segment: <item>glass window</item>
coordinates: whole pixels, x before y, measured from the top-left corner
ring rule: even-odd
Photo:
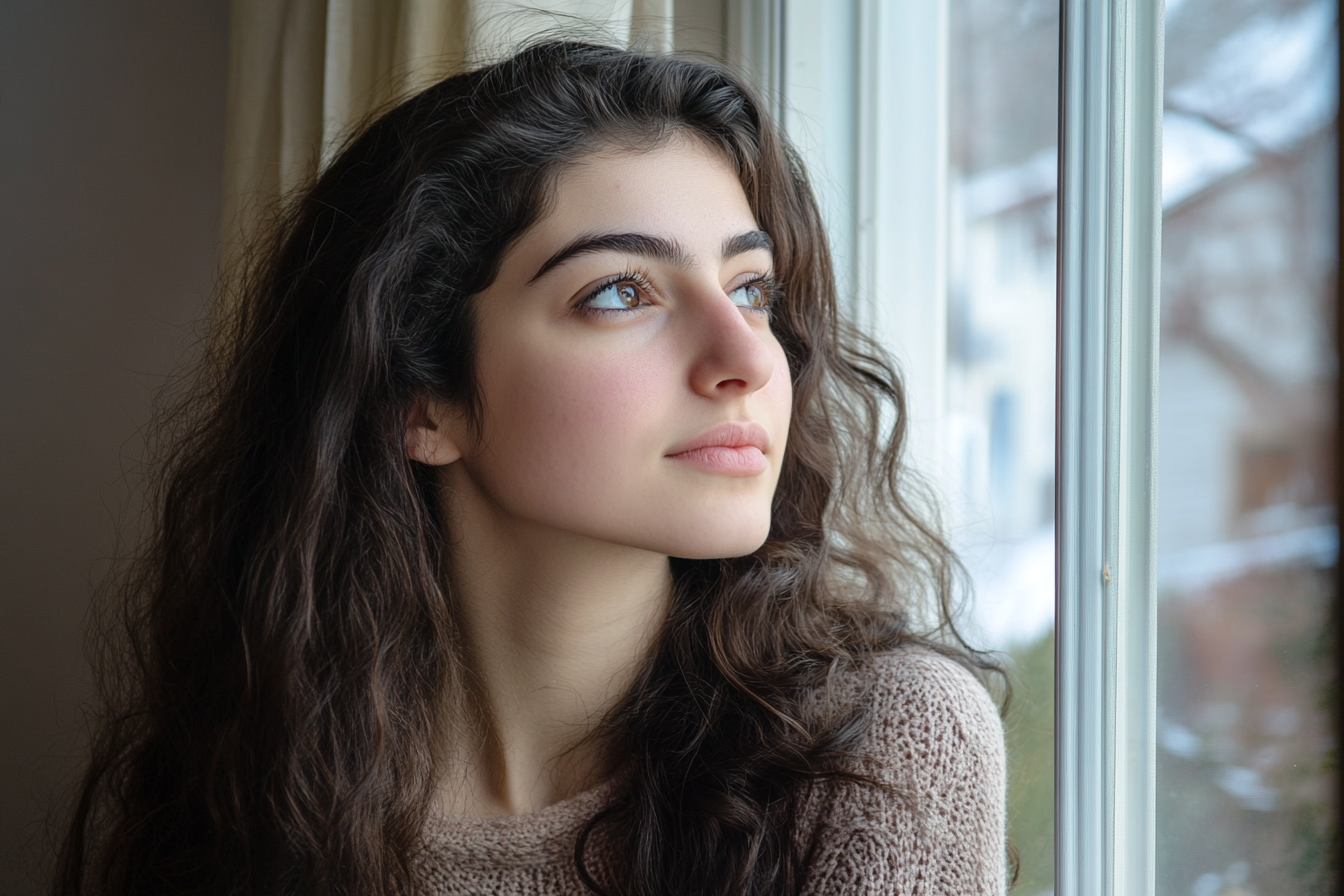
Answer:
[[[1090,455],[1106,474],[1087,485],[1098,561],[1068,580],[1088,609],[1092,652],[1067,654],[1088,668],[1060,673],[1075,697],[1060,712],[1088,709],[1089,746],[1065,736],[1060,792],[1086,832],[1067,836],[1058,886],[1200,896],[1326,893],[1333,855],[1334,736],[1327,713],[1332,668],[1326,642],[1338,546],[1334,397],[1339,367],[1333,331],[1337,277],[1337,10],[1333,0],[1167,0],[1162,173],[1162,251],[1156,483],[1156,695],[1149,695],[1147,548],[1146,398],[1132,421],[1110,392],[1090,392]],[[727,0],[727,52],[759,73],[779,98],[782,119],[816,177],[841,274],[860,320],[901,358],[911,394],[915,465],[942,491],[951,532],[976,588],[967,635],[1012,657],[1016,690],[1008,724],[1011,835],[1022,861],[1015,894],[1055,892],[1055,655],[1056,494],[1056,352],[1061,4],[1047,0],[930,0],[920,3]],[[1088,135],[1085,229],[1065,267],[1091,272],[1079,299],[1095,324],[1087,351],[1100,356],[1129,339],[1123,361],[1088,362],[1118,390],[1144,387],[1150,342],[1125,309],[1147,286],[1112,286],[1151,270],[1142,238],[1115,225],[1157,196],[1124,179],[1153,158],[1141,130],[1107,146],[1105,136],[1163,67],[1151,18],[1107,18],[1120,6],[1067,2],[1076,70],[1066,125]],[[1083,844],[1115,870],[1076,867]],[[1084,34],[1103,55],[1079,54]],[[1145,844],[1156,816],[1156,855]]]
[[[1055,286],[1059,7],[1048,0],[931,0],[919,3],[822,3],[814,0],[740,4],[729,21],[781,29],[776,58],[745,51],[752,35],[729,33],[748,65],[768,80],[774,71],[783,123],[809,165],[834,248],[841,287],[864,326],[888,345],[902,364],[910,397],[911,463],[943,497],[951,539],[967,567],[975,596],[964,632],[974,646],[1005,652],[1012,666],[1015,693],[1007,727],[1010,769],[1009,834],[1020,858],[1018,894],[1048,893],[1054,889],[1053,798]]]
[[[1033,896],[1054,890],[1054,667],[1055,297],[1059,26],[1058,3],[954,0],[950,4],[949,88],[949,226],[946,388],[941,488],[948,501],[954,541],[971,574],[975,597],[970,635],[982,644],[1008,653],[1013,663],[1014,695],[1006,726],[1009,755],[1009,834],[1021,862],[1015,893]]]
[[[1333,738],[1327,713],[1329,604],[1338,552],[1332,435],[1337,362],[1330,324],[1336,315],[1336,6],[1329,0],[1168,0],[1164,132],[1164,200],[1158,491],[1157,890],[1173,894],[1301,894],[1329,892]]]

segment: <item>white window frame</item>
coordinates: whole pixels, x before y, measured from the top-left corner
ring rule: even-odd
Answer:
[[[1056,725],[1056,892],[1060,894],[1151,894],[1154,890],[1155,822],[1155,519],[1158,310],[1160,281],[1163,6],[1161,0],[1063,0],[1061,11],[1061,80],[1058,305]]]
[[[1061,0],[1056,549],[1056,893],[1060,896],[1146,896],[1155,888],[1155,450],[1161,216],[1162,0]],[[895,346],[902,359],[912,403],[913,461],[936,473],[946,345],[947,1],[941,0],[725,0],[728,58],[754,73],[774,102],[776,114],[814,172],[841,172],[818,190],[842,277],[858,300],[854,312],[871,331]],[[836,53],[838,27],[851,52]],[[848,104],[850,124],[837,114],[835,103]],[[925,297],[918,307],[900,297]]]
[[[940,475],[947,331],[948,159],[948,0],[726,0],[726,45],[728,60],[753,74],[768,96],[775,115],[808,166],[828,229],[842,295],[855,299],[850,311],[865,329],[896,350],[905,376],[911,436],[907,455],[915,468],[934,476]],[[900,299],[921,296],[920,304]]]

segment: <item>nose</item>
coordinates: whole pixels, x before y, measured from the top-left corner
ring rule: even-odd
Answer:
[[[764,321],[751,321],[748,316],[758,314],[735,304],[719,289],[704,291],[695,303],[694,324],[690,329],[693,343],[690,382],[692,389],[700,395],[718,400],[751,394],[765,386],[774,373],[776,361],[771,346],[773,339]]]

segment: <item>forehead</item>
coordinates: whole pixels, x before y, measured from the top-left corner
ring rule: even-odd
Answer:
[[[693,137],[678,136],[651,150],[606,149],[595,152],[562,170],[556,178],[547,215],[534,226],[532,235],[542,239],[567,239],[577,232],[606,232],[627,231],[674,235],[689,244],[697,234],[717,247],[725,233],[756,229],[756,221],[735,171],[721,153]]]

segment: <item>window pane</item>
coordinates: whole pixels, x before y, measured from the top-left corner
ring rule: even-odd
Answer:
[[[1054,748],[1054,550],[1055,274],[1059,27],[1057,3],[1047,0],[931,0],[926,4],[826,4],[818,0],[792,0],[784,5],[783,122],[807,162],[835,246],[842,281],[862,324],[895,353],[905,372],[911,415],[908,461],[931,479],[945,500],[952,539],[971,576],[976,595],[965,633],[972,644],[1010,654],[1015,695],[1007,724],[1009,759],[1009,835],[1021,859],[1016,893],[1031,895],[1053,892]]]
[[[1009,753],[1009,833],[1021,859],[1016,893],[1033,895],[1053,891],[1053,789],[1055,278],[1058,85],[1058,4],[1041,0],[952,0],[950,7],[949,242],[946,403],[942,489],[948,499],[954,537],[975,587],[972,639],[1012,655],[1015,692],[1007,726]]]
[[[1336,364],[1332,334],[1336,272],[1336,8],[1332,0],[1168,0],[1164,132],[1164,211],[1158,491],[1158,718],[1157,885],[1159,894],[1301,894],[1327,892],[1327,821],[1335,784],[1326,766],[1332,746],[1327,714],[1327,613],[1338,549],[1331,435]]]

